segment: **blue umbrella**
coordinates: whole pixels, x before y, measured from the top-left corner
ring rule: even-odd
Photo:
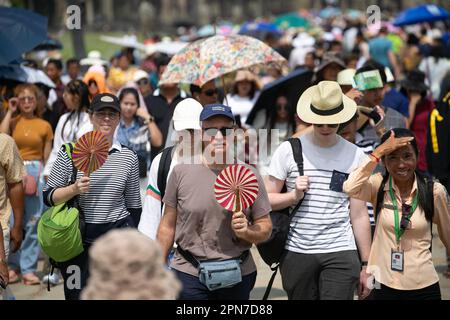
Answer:
[[[20,57],[24,53],[31,50],[42,42],[47,39],[47,29],[48,19],[45,17],[27,10],[5,7],[0,7],[0,64],[6,64]]]
[[[402,12],[398,15],[394,21],[394,26],[401,26],[415,24],[425,22],[431,22],[436,21],[445,20],[450,18],[450,14],[444,9],[435,5],[430,4],[428,5],[420,5],[406,10]]]
[[[259,39],[263,39],[266,35],[270,34],[279,37],[283,34],[276,24],[267,22],[249,22],[242,25],[239,31],[239,35],[240,34],[251,36]]]

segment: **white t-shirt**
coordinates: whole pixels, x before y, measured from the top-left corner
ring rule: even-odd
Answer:
[[[329,187],[334,170],[348,174],[362,162],[366,156],[362,150],[339,136],[337,144],[328,148],[321,148],[312,143],[312,133],[300,137],[303,153],[304,175],[309,177],[310,184],[309,189],[299,209],[295,214],[291,222],[286,249],[293,252],[311,254],[337,252],[349,250],[357,250],[349,216],[349,197],[343,192],[331,191]],[[283,142],[274,154],[269,168],[269,175],[286,182],[288,192],[295,189],[295,179],[299,176],[297,165],[294,159],[290,142]]]
[[[93,127],[90,121],[88,113],[84,112],[80,112],[79,120],[77,118],[77,114],[66,113],[61,116],[56,127],[54,136],[53,147],[48,160],[44,169],[44,176],[49,176],[53,165],[57,157],[59,151],[63,144],[74,141],[78,139],[83,135],[88,132],[93,130]],[[64,126],[64,132],[62,132]],[[71,117],[68,119],[69,115]],[[67,118],[68,120],[66,124]]]
[[[245,122],[255,103],[259,95],[259,90],[254,95],[253,100],[248,97],[240,97],[239,95],[235,95],[227,94],[227,98],[224,102],[225,104],[228,103],[228,105],[232,110],[234,116],[240,116],[241,124],[245,126]]]

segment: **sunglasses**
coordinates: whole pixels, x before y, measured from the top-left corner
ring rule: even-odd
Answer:
[[[32,102],[35,101],[35,97],[31,96],[26,96],[24,97],[20,97],[18,100],[22,103],[28,102]]]
[[[317,124],[314,126],[321,128],[319,127],[328,126],[330,128],[336,128],[340,125],[338,124]]]
[[[201,92],[203,93],[203,94],[209,97],[213,96],[218,94],[218,90],[216,89],[209,89]]]
[[[289,106],[288,104],[276,104],[276,109],[279,111],[284,110],[288,110]]]
[[[230,135],[233,131],[233,128],[229,127],[225,127],[221,128],[207,128],[203,129],[203,130],[206,134],[207,135],[211,137],[215,137],[219,131],[223,135],[221,136],[226,136]]]
[[[400,225],[403,230],[406,230],[408,227],[410,223],[410,219],[409,216],[411,212],[412,206],[404,203],[402,205],[402,215]]]
[[[94,116],[95,116],[100,119],[106,119],[107,117],[112,120],[116,120],[119,116],[119,113],[117,112],[109,112],[101,111],[99,112],[94,112]]]
[[[149,84],[149,80],[147,79],[142,79],[138,81],[137,80],[137,84],[140,86],[148,85]]]

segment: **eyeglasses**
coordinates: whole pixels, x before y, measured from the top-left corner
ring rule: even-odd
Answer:
[[[25,96],[23,97],[19,97],[19,101],[22,103],[27,102],[33,102],[35,101],[35,97],[31,96]]]
[[[213,96],[218,94],[218,90],[216,89],[207,89],[209,90],[202,91],[202,93],[209,97]]]
[[[405,203],[403,203],[402,206],[402,215],[400,225],[403,230],[406,230],[408,227],[410,223],[410,220],[409,216],[411,212],[412,206]]]
[[[112,120],[116,120],[119,116],[119,113],[117,112],[111,112],[102,111],[98,112],[94,112],[94,116],[102,120],[107,118],[107,117]]]
[[[229,127],[225,127],[221,128],[206,128],[202,130],[207,134],[205,135],[207,135],[211,137],[215,137],[219,131],[221,132],[222,136],[226,136],[230,135],[233,131],[233,128]]]
[[[340,125],[338,124],[317,124],[314,126],[321,128],[319,127],[327,126],[331,128],[336,128]]]
[[[149,84],[149,80],[147,79],[142,79],[136,82],[139,86],[149,85],[147,84]]]

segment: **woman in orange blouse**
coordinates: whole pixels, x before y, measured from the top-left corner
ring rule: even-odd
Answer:
[[[364,163],[352,173],[344,184],[344,191],[351,197],[372,202],[375,210],[376,227],[370,255],[367,268],[367,272],[373,275],[378,285],[374,293],[374,298],[381,300],[401,299],[408,300],[441,300],[439,279],[433,264],[431,251],[432,235],[432,222],[437,225],[440,238],[446,247],[450,250],[450,199],[444,187],[437,181],[433,182],[417,171],[418,157],[418,149],[414,135],[410,130],[397,128],[386,133],[382,138],[381,143]],[[386,168],[385,175],[371,173],[381,160]]]
[[[17,87],[15,91],[16,97],[9,100],[9,106],[5,116],[0,125],[0,132],[10,134],[14,139],[24,162],[27,174],[27,180],[36,182],[35,188],[24,188],[30,193],[25,196],[25,206],[23,222],[24,234],[25,236],[20,249],[9,257],[9,277],[10,283],[18,282],[20,273],[22,273],[23,284],[30,285],[35,285],[40,284],[40,280],[36,274],[38,258],[40,249],[37,240],[37,224],[43,210],[42,190],[44,185],[42,178],[43,169],[52,148],[53,132],[50,124],[46,121],[40,118],[40,113],[38,109],[37,102],[39,94],[39,90],[35,85],[29,84],[22,84]]]

